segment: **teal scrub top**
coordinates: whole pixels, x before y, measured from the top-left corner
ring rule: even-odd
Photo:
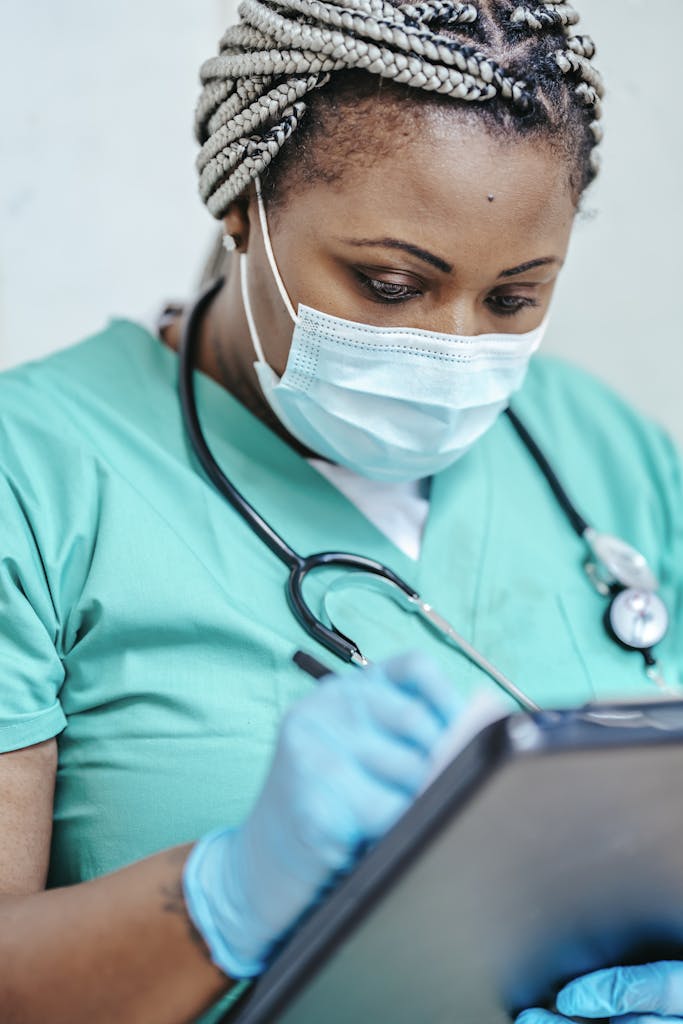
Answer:
[[[10,751],[58,735],[59,754],[49,886],[68,885],[92,878],[221,825],[237,825],[247,814],[265,777],[282,714],[316,684],[291,662],[300,648],[337,668],[333,656],[315,645],[291,616],[285,597],[286,570],[199,472],[183,430],[177,392],[177,356],[143,327],[116,320],[103,333],[67,350],[0,375],[0,751]],[[340,549],[382,560],[414,585],[463,634],[543,708],[654,694],[641,657],[610,642],[603,627],[604,603],[583,572],[585,549],[505,416],[458,462],[434,478],[420,559],[410,560],[330,483],[208,376],[196,373],[198,404],[205,434],[219,462],[249,500],[299,552]],[[671,685],[683,684],[683,506],[678,458],[666,436],[589,376],[558,361],[536,358],[515,406],[590,523],[622,537],[642,550],[659,576],[673,627],[659,655]],[[388,600],[368,592],[359,599],[338,594],[333,613],[373,660],[410,648],[426,648],[439,660],[465,698],[495,684]],[[329,579],[311,580],[308,592],[316,608]]]

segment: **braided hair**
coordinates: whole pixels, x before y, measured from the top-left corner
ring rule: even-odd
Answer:
[[[596,175],[603,85],[592,59],[596,50],[590,38],[575,31],[579,16],[570,3],[557,0],[526,4],[511,0],[479,0],[475,3],[440,0],[406,3],[395,0],[241,0],[238,24],[228,29],[220,43],[219,55],[205,62],[201,70],[203,89],[196,111],[196,134],[201,147],[197,160],[200,194],[212,215],[221,220],[230,205],[258,175],[273,183],[271,163],[284,150],[274,169],[281,168],[316,127],[315,105],[335,103],[344,89],[352,97],[384,84],[384,93],[400,90],[404,97],[459,103],[506,131],[542,134],[563,146],[575,165],[571,181],[578,196]]]

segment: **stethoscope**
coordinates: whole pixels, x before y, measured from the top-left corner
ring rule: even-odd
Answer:
[[[355,642],[334,625],[326,603],[323,608],[327,623],[313,613],[303,595],[304,580],[316,569],[335,567],[353,574],[354,581],[386,594],[408,612],[416,614],[444,639],[480,668],[527,711],[541,711],[540,707],[461,636],[411,585],[382,563],[348,552],[326,551],[303,556],[296,552],[251,505],[226,476],[209,449],[198,419],[193,377],[195,353],[204,314],[224,282],[220,277],[202,293],[189,312],[183,328],[180,350],[179,389],[184,424],[194,452],[209,479],[251,529],[289,570],[285,593],[293,615],[310,637],[347,663],[365,667],[370,663]],[[642,554],[621,539],[593,529],[575,508],[544,454],[514,411],[507,409],[508,418],[546,480],[575,532],[587,545],[586,573],[598,592],[608,600],[604,621],[608,635],[623,648],[639,652],[644,658],[648,677],[665,688],[653,651],[668,632],[669,618],[666,606],[657,592],[660,584]],[[349,578],[347,574],[328,588],[327,595],[344,588]]]

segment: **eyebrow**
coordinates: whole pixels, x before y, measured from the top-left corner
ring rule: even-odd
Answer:
[[[406,252],[446,273],[451,273],[454,267],[444,259],[421,248],[401,240],[392,238],[370,239],[346,239],[341,240],[351,245],[380,247],[401,250]]]
[[[546,257],[527,262],[516,267],[502,271],[499,275],[500,278],[505,278],[523,274],[533,269],[559,262],[555,257]]]
[[[420,259],[426,263],[435,267],[445,273],[452,273],[453,265],[449,264],[445,259],[412,244],[401,240],[392,238],[370,239],[350,239],[346,238],[341,240],[353,246],[382,247],[401,250]],[[499,274],[499,278],[507,278],[523,274],[531,270],[560,262],[554,257],[544,257],[524,263],[516,267],[505,270]]]

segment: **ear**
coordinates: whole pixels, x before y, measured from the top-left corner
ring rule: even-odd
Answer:
[[[225,234],[233,237],[236,251],[246,253],[248,249],[250,230],[250,225],[248,213],[249,205],[249,195],[245,194],[239,197],[230,204],[223,220]]]

